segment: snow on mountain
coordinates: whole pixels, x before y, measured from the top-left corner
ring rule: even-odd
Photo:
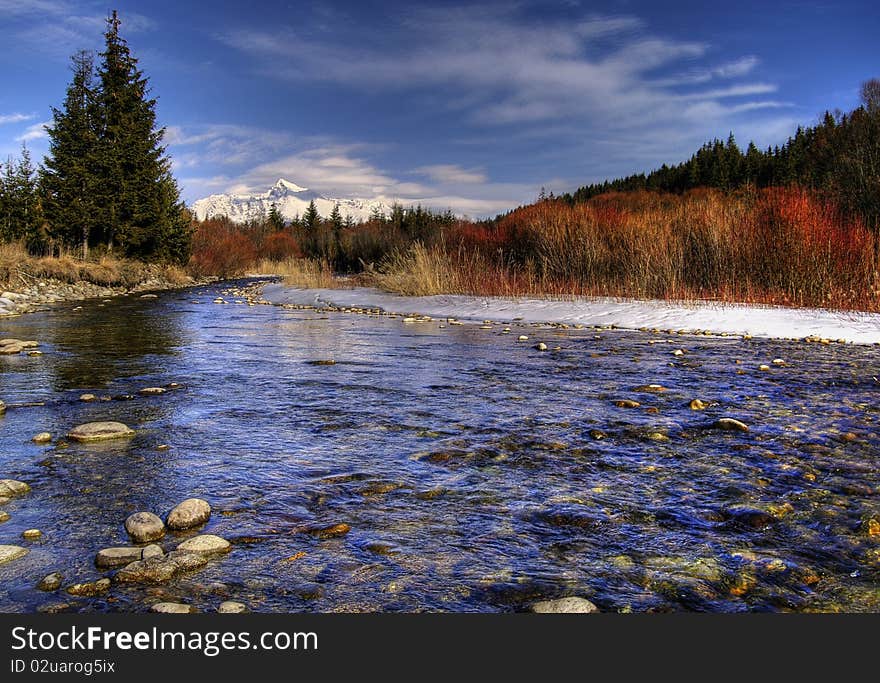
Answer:
[[[344,199],[336,199],[325,196],[281,178],[266,192],[252,195],[216,194],[195,201],[191,207],[196,217],[200,220],[213,217],[226,216],[234,222],[242,223],[254,219],[258,220],[268,215],[273,203],[285,219],[290,220],[304,214],[310,202],[314,201],[319,214],[324,217],[328,217],[337,203],[342,217],[350,216],[355,220],[368,219],[376,208],[386,214],[389,209],[388,203],[381,198],[367,199],[352,198]]]

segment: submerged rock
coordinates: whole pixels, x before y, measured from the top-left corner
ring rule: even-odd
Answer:
[[[532,605],[531,609],[532,613],[569,614],[579,613],[580,614],[599,613],[599,609],[590,601],[584,598],[575,596],[539,602]]]
[[[0,565],[19,559],[24,556],[30,551],[26,548],[13,545],[0,545]]]
[[[117,572],[114,579],[121,583],[161,583],[172,579],[181,573],[201,568],[208,563],[208,556],[198,553],[177,550],[160,557],[152,557],[133,562]]]
[[[138,393],[142,395],[157,395],[166,393],[167,389],[160,387],[145,387],[147,388],[140,389]]]
[[[204,555],[221,554],[231,551],[231,543],[225,539],[215,535],[209,534],[201,534],[185,541],[177,547],[177,551],[196,553]]]
[[[93,582],[73,584],[66,589],[67,594],[82,597],[93,597],[109,590],[111,582],[108,578],[103,578]]]
[[[33,443],[39,444],[43,444],[51,442],[52,438],[51,433],[47,432],[42,432],[37,434],[31,439]]]
[[[204,524],[209,520],[211,513],[211,508],[209,503],[202,499],[194,498],[190,498],[175,506],[168,515],[166,522],[169,529],[176,530],[182,530],[189,529]]]
[[[311,529],[307,532],[321,539],[326,539],[338,537],[348,534],[351,530],[351,526],[345,523],[340,523],[332,526],[316,528]]]
[[[689,404],[689,409],[696,411],[700,411],[706,409],[709,405],[703,401],[699,399],[693,399]]]
[[[109,421],[107,422],[95,422],[83,424],[76,427],[68,433],[68,438],[80,442],[91,442],[130,437],[135,435],[135,432],[125,424],[118,422]]]
[[[30,490],[30,486],[23,482],[10,479],[2,479],[0,482],[0,496],[11,498],[27,494]]]
[[[0,415],[3,415],[6,411],[7,408],[5,403],[1,400],[0,401]]]
[[[161,519],[155,514],[148,512],[140,512],[130,515],[125,522],[125,528],[132,540],[138,543],[144,543],[160,539],[165,535],[165,527]]]
[[[617,407],[624,408],[637,408],[642,405],[638,402],[633,400],[627,399],[621,399],[614,402]]]
[[[29,540],[39,540],[42,536],[42,532],[38,529],[27,529],[21,534],[24,539]]]

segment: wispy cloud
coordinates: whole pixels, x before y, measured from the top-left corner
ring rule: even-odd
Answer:
[[[437,182],[444,183],[482,183],[486,181],[487,177],[485,173],[481,171],[473,169],[465,169],[457,165],[449,164],[423,166],[415,169],[415,173],[422,174]]]
[[[35,115],[29,115],[18,113],[12,113],[14,114],[0,115],[0,125],[8,124],[12,124],[24,122],[33,119]]]
[[[582,117],[591,127],[655,125],[659,117],[668,120],[679,116],[692,101],[709,104],[718,117],[743,111],[725,100],[774,92],[776,86],[761,82],[745,82],[723,88],[713,87],[713,82],[748,77],[760,62],[752,54],[714,66],[701,63],[708,60],[712,47],[704,42],[671,39],[651,34],[641,19],[630,16],[590,16],[574,23],[525,21],[514,9],[473,7],[453,10],[417,10],[403,16],[398,27],[390,27],[387,38],[392,47],[319,42],[288,27],[277,32],[243,29],[228,32],[219,38],[226,44],[256,59],[262,74],[293,81],[329,81],[356,88],[391,89],[448,86],[473,122],[484,124],[522,124]],[[419,27],[417,43],[407,42],[405,27]],[[692,88],[706,84],[710,86],[699,91]],[[682,75],[668,76],[677,70]]]
[[[52,123],[48,121],[34,124],[30,126],[20,135],[14,138],[18,142],[29,142],[49,137],[44,127]]]
[[[19,24],[13,34],[13,39],[20,44],[40,49],[40,53],[58,59],[65,59],[75,50],[97,46],[106,27],[107,14],[91,13],[95,7],[83,7],[81,3],[75,3],[68,0],[27,0],[20,2],[13,0],[0,0],[0,16],[18,20]],[[135,12],[125,12],[122,18],[125,35],[157,29],[157,22],[143,14]]]

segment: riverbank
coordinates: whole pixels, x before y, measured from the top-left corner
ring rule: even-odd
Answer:
[[[0,250],[0,319],[40,310],[51,304],[97,298],[104,298],[174,289],[210,282],[213,278],[194,279],[179,267],[108,258],[95,261],[81,261],[67,257],[57,258],[34,258],[15,245],[4,245]]]
[[[391,313],[475,321],[492,320],[656,331],[668,334],[702,334],[799,340],[824,343],[880,344],[880,314],[704,302],[679,302],[602,298],[574,298],[567,300],[528,298],[480,297],[458,295],[400,296],[371,288],[359,287],[343,289],[303,289],[274,283],[262,287],[262,297],[271,303],[282,305],[303,305],[377,309]]]

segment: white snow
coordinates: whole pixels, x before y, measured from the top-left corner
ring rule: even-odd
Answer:
[[[390,203],[383,197],[369,199],[328,197],[289,181],[281,178],[266,192],[251,195],[243,194],[215,194],[195,201],[191,207],[198,220],[215,217],[226,216],[234,222],[241,223],[266,217],[274,204],[285,219],[291,220],[304,214],[310,202],[314,201],[319,214],[326,218],[337,204],[343,217],[349,216],[355,220],[367,220],[375,209],[387,214]]]
[[[371,307],[391,312],[478,321],[491,320],[579,324],[594,326],[613,326],[626,329],[646,328],[692,332],[696,330],[758,337],[783,339],[813,337],[863,344],[880,344],[880,314],[698,302],[678,302],[627,300],[603,298],[560,300],[445,295],[422,297],[403,297],[368,288],[338,289],[301,289],[271,283],[264,288],[264,298],[274,303]]]

